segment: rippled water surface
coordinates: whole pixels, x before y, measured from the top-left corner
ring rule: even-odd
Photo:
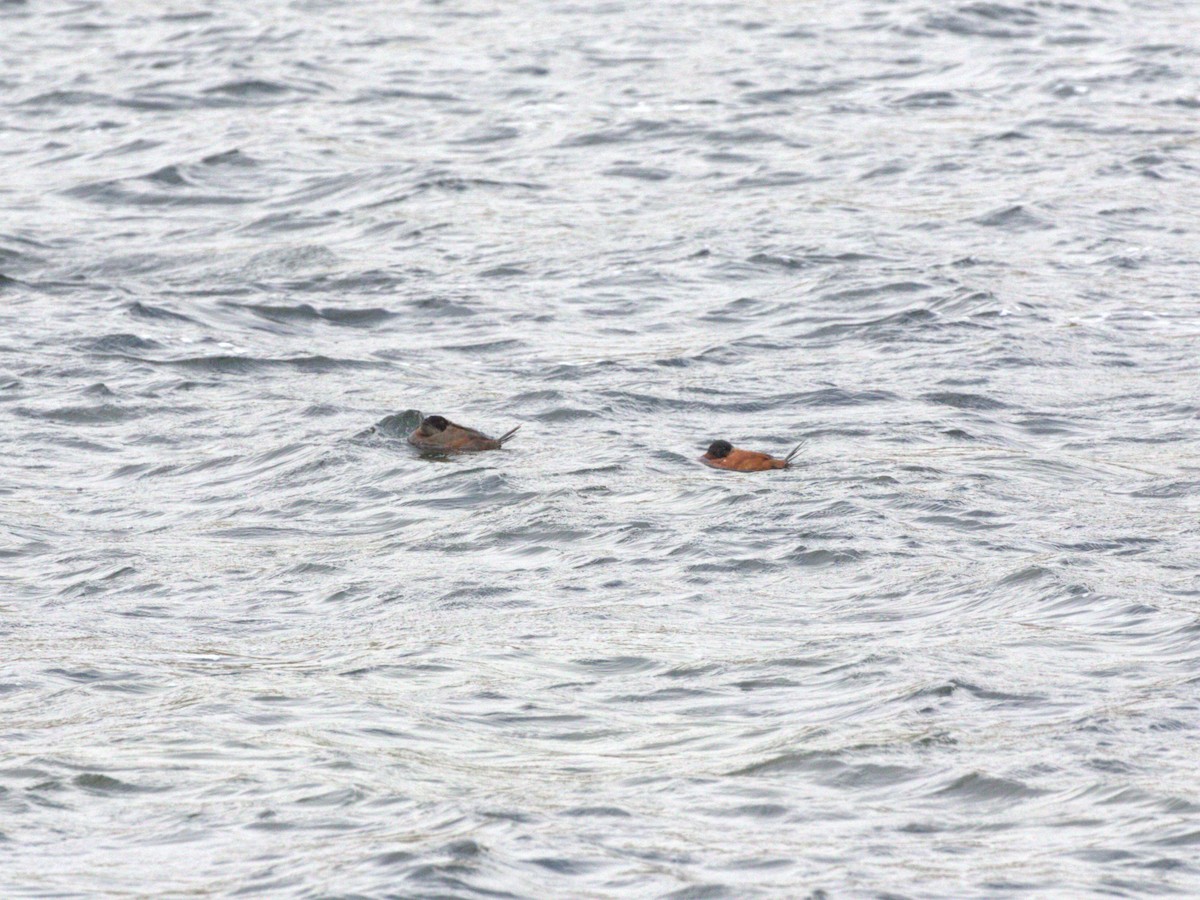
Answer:
[[[1200,530],[1197,256],[1200,13],[1193,0],[736,2],[24,2],[7,0],[0,8],[0,891],[6,896],[274,893],[293,896],[967,896],[1200,893]],[[498,433],[523,426],[503,452],[425,460],[402,441],[415,409]],[[710,471],[695,459],[717,437],[778,454],[807,439],[799,468],[749,477]]]

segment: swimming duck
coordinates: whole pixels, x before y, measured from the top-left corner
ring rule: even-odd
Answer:
[[[408,442],[422,451],[449,452],[471,452],[498,449],[513,436],[520,426],[514,428],[498,438],[491,438],[475,430],[451,422],[438,414],[422,418],[421,424],[408,436]]]
[[[699,458],[702,463],[714,468],[743,472],[749,472],[788,468],[805,442],[800,443],[783,459],[776,458],[764,453],[739,449],[732,446],[727,440],[717,440],[712,443],[705,454]]]

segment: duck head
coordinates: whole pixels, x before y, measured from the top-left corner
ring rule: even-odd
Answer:
[[[732,452],[733,447],[728,441],[722,440],[718,440],[711,443],[705,455],[706,458],[715,459],[722,459],[728,456]]]
[[[422,437],[431,437],[445,431],[450,424],[447,419],[439,415],[434,415],[423,418],[417,431]]]

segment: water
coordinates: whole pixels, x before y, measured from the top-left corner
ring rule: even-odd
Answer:
[[[265,893],[289,896],[968,896],[1200,893],[1200,782],[1196,779],[1200,630],[1196,256],[1200,19],[1190,1],[1116,2],[506,3],[138,2],[0,3],[0,274],[0,892],[9,897]],[[438,412],[492,434],[523,426],[505,452],[424,461],[402,442],[404,411]],[[715,437],[779,454],[808,439],[800,469],[732,477],[694,462]]]

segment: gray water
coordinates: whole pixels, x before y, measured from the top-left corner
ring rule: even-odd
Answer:
[[[7,2],[0,9],[0,886],[4,897],[198,895],[521,897],[979,896],[1200,894],[1200,531],[1197,258],[1200,12],[1193,2],[701,2]],[[402,441],[416,409],[497,433],[523,426],[504,452],[424,460]],[[799,468],[749,477],[712,472],[695,460],[713,438],[779,454],[807,439]]]

